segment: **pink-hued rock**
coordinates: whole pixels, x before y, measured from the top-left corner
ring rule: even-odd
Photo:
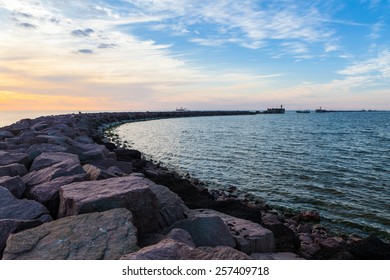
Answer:
[[[317,211],[311,210],[306,210],[301,212],[298,217],[300,221],[316,223],[319,223],[320,221],[320,215]]]
[[[157,244],[142,248],[142,249],[134,253],[129,254],[122,257],[121,260],[248,260],[249,258],[247,255],[232,248],[222,246],[213,248],[209,247],[203,247],[195,248],[194,244],[189,233],[182,229],[173,229],[164,239]]]
[[[56,152],[45,152],[41,154],[36,158],[35,158],[31,166],[30,171],[36,170],[40,170],[57,164],[57,167],[66,168],[72,167],[80,164],[80,162],[77,155],[68,153]]]
[[[23,200],[18,199],[11,194],[6,188],[0,186],[0,219],[30,220],[39,220],[45,222],[52,220],[46,207],[36,201],[23,199]]]
[[[109,153],[108,149],[103,145],[99,145],[94,143],[92,144],[86,144],[73,141],[71,149],[72,148],[78,155],[80,160],[84,162],[84,161],[99,160],[106,158]]]
[[[11,177],[9,176],[4,176],[0,177],[0,186],[2,186],[9,190],[16,198],[21,198],[26,188],[26,187],[23,181],[20,177],[20,176]]]
[[[273,252],[275,248],[274,236],[271,231],[263,227],[259,224],[246,220],[238,218],[222,213],[213,210],[205,209],[197,209],[195,210],[191,210],[189,217],[209,217],[216,216],[222,219],[222,220],[227,226],[235,241],[237,249],[248,254],[259,252],[261,253],[266,252]]]
[[[27,195],[28,198],[37,201],[45,206],[49,211],[53,218],[57,217],[60,200],[59,197],[59,191],[60,187],[76,182],[86,181],[88,179],[88,175],[84,173],[85,174],[81,174],[70,176],[65,176],[59,177],[49,182],[38,185],[32,187]]]
[[[123,209],[114,209],[99,213],[93,213],[63,218],[46,224],[11,235],[8,239],[3,255],[3,259],[8,260],[64,260],[68,259],[85,260],[112,259],[119,259],[121,256],[138,250],[137,241],[137,231],[132,222],[132,215],[130,211]]]
[[[60,188],[60,204],[58,217],[63,217],[72,215],[76,215],[84,213],[99,212],[115,208],[126,208],[133,212],[134,219],[134,223],[141,233],[156,231],[159,228],[157,220],[158,211],[156,196],[149,187],[155,184],[147,179],[133,176],[128,176],[103,180],[73,183]]]

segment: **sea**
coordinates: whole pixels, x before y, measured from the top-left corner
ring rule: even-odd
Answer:
[[[187,174],[202,181],[211,189],[228,190],[231,186],[235,187],[242,193],[263,201],[276,210],[297,212],[305,210],[317,210],[321,216],[321,222],[335,233],[357,234],[361,236],[375,235],[390,241],[390,112],[339,112],[300,114],[289,110],[285,114],[163,119],[123,124],[115,129],[120,139],[130,147],[142,151],[148,158],[182,174]]]

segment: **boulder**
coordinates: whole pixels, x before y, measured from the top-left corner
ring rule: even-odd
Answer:
[[[8,151],[0,151],[0,166],[2,166],[17,163],[25,165],[27,169],[29,167],[31,163],[30,161],[27,153],[23,153]]]
[[[18,176],[22,176],[26,175],[28,171],[27,170],[25,166],[25,165],[17,163],[13,163],[8,165],[2,166],[0,166],[0,176],[8,176],[13,177]]]
[[[207,216],[203,217],[195,217],[179,221],[172,225],[168,230],[176,228],[180,228],[186,230],[191,236],[196,246],[206,246],[213,247],[222,246],[235,247],[236,245],[234,240],[228,228],[225,224],[220,217],[214,216]]]
[[[365,260],[390,260],[390,244],[384,242],[378,238],[373,236],[371,236],[361,240],[353,243],[349,245],[348,250],[356,259]]]
[[[21,198],[26,188],[26,187],[23,181],[20,177],[20,176],[11,177],[9,176],[4,176],[0,177],[0,186],[2,186],[9,190],[16,198]]]
[[[104,145],[90,144],[86,144],[73,141],[71,149],[78,155],[80,160],[83,161],[100,160],[106,158],[109,153],[107,149]]]
[[[45,121],[41,121],[36,123],[31,126],[31,129],[36,131],[40,131],[47,128],[51,125],[49,122]]]
[[[84,170],[89,176],[90,180],[99,180],[117,177],[125,176],[128,174],[123,173],[120,169],[114,166],[111,167],[106,170],[103,170],[91,164],[86,164],[82,166]]]
[[[307,211],[302,211],[298,216],[299,221],[303,222],[320,223],[320,215],[317,211],[311,210],[305,210]]]
[[[273,252],[275,248],[275,244],[274,237],[273,233],[269,230],[263,227],[259,224],[246,220],[238,218],[222,213],[213,210],[205,209],[198,209],[190,211],[189,217],[209,217],[216,216],[222,219],[228,228],[235,241],[237,249],[248,254],[259,252]]]
[[[10,132],[6,130],[1,130],[0,133],[0,140],[3,140],[7,138],[11,138],[15,136],[15,135]]]
[[[141,152],[137,150],[129,149],[115,149],[113,150],[116,155],[118,160],[121,161],[130,161],[134,160],[141,159]]]
[[[72,166],[70,162],[60,162],[53,165],[39,170],[35,170],[22,177],[23,180],[26,185],[28,191],[30,191],[31,187],[51,181],[59,177],[76,175],[85,173],[85,172],[80,164],[76,164]]]
[[[119,259],[121,256],[138,250],[137,241],[137,231],[132,222],[132,216],[131,212],[125,209],[113,209],[108,211],[100,213],[94,213],[68,217],[44,224],[35,228],[26,230],[19,233],[13,234],[8,238],[6,247],[3,255],[3,259],[8,260],[14,259],[47,260],[64,260],[68,259],[85,260],[110,259]]]
[[[45,222],[52,220],[46,207],[39,203],[35,201],[23,199],[23,200],[18,199],[11,194],[6,188],[0,186],[0,219],[30,220],[39,220]]]
[[[111,159],[105,159],[101,160],[89,161],[88,164],[91,164],[102,169],[108,169],[111,167],[118,167],[123,173],[130,174],[133,172],[133,164],[129,162],[119,161]]]
[[[85,174],[81,174],[70,176],[65,176],[59,177],[49,182],[34,186],[31,188],[27,195],[28,198],[37,201],[45,206],[49,211],[52,217],[57,217],[59,206],[60,199],[59,198],[59,190],[62,186],[70,184],[74,182],[80,182],[88,180],[88,175],[84,173]]]
[[[8,238],[12,233],[16,233],[20,231],[38,226],[42,224],[42,222],[37,220],[28,221],[9,219],[1,219],[0,222],[0,259],[1,259],[4,248],[5,248],[6,242]]]
[[[182,229],[173,229],[163,240],[156,244],[151,246],[145,247],[134,253],[129,254],[122,257],[121,260],[246,260],[250,258],[247,255],[230,247],[214,247],[216,248],[207,247],[195,248],[195,247],[190,234]]]
[[[78,156],[74,154],[59,152],[43,152],[36,158],[34,160],[31,166],[30,171],[36,170],[40,170],[57,164],[57,167],[65,168],[69,168],[80,164],[80,162]]]
[[[150,232],[154,231],[158,229],[157,214],[157,202],[156,195],[151,191],[150,186],[155,184],[147,179],[133,176],[114,178],[96,181],[89,181],[69,184],[60,188],[60,204],[58,217],[63,217],[72,215],[76,215],[84,213],[99,212],[115,208],[126,208],[133,212],[134,219],[134,223],[141,233]]]
[[[67,152],[68,150],[68,148],[63,146],[52,144],[45,143],[43,144],[37,144],[31,145],[27,150],[28,155],[29,153],[29,157],[30,161],[32,161],[42,153],[45,152]]]
[[[161,229],[167,228],[173,224],[178,221],[186,218],[189,211],[190,211],[179,196],[171,191],[165,186],[152,184],[150,188],[157,198],[158,216],[158,222]]]

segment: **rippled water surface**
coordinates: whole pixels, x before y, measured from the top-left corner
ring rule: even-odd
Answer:
[[[313,209],[320,211],[325,223],[336,229],[352,233],[373,233],[390,240],[390,112],[352,112],[316,114],[298,114],[293,111],[282,115],[224,116],[157,120],[126,124],[115,129],[121,139],[128,141],[133,148],[140,150],[150,157],[182,173],[187,173],[209,184],[211,188],[224,188],[235,186],[245,193],[250,193],[265,200],[273,207],[296,210]]]

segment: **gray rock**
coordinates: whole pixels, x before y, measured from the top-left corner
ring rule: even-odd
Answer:
[[[185,230],[189,232],[196,246],[206,246],[213,247],[222,246],[235,247],[235,242],[228,228],[222,220],[222,219],[216,216],[209,216],[205,217],[194,217],[189,219],[181,220],[172,225],[168,230],[175,228],[180,228]]]
[[[39,203],[35,201],[23,199],[23,200],[18,199],[11,194],[6,188],[0,186],[0,219],[30,220],[39,220],[45,222],[52,220],[46,207]]]
[[[46,121],[42,121],[38,122],[31,126],[31,129],[36,131],[40,131],[49,127],[50,125],[50,123]]]
[[[27,170],[24,164],[14,163],[12,164],[7,165],[3,166],[0,166],[0,176],[8,176],[12,177],[19,176],[23,176],[27,174]]]
[[[20,176],[11,177],[9,176],[4,176],[0,177],[0,186],[2,186],[9,190],[16,198],[21,198],[26,188],[26,187],[23,181],[20,177]]]
[[[105,212],[88,214],[63,218],[16,234],[12,234],[9,238],[4,252],[3,259],[8,260],[15,259],[46,260],[56,260],[75,259],[80,260],[115,259],[119,259],[121,256],[138,250],[137,241],[137,231],[132,222],[132,217],[131,212],[125,209],[115,209]]]
[[[0,166],[8,165],[10,164],[17,163],[22,164],[26,166],[27,169],[31,163],[30,161],[27,153],[23,153],[8,151],[0,151]]]
[[[121,260],[246,260],[250,258],[247,255],[230,247],[224,247],[222,246],[213,248],[207,247],[195,248],[189,233],[181,229],[173,229],[164,239],[157,244],[143,248],[137,252],[126,255],[121,258]]]
[[[81,174],[70,176],[65,176],[59,177],[49,182],[38,185],[32,187],[27,195],[28,198],[37,201],[45,206],[49,211],[52,217],[57,217],[60,199],[59,198],[59,190],[62,186],[70,184],[74,182],[80,182],[88,180],[88,175],[84,173],[85,174]]]
[[[29,159],[32,161],[42,153],[45,152],[67,152],[68,150],[68,148],[63,146],[53,144],[49,144],[43,143],[45,144],[37,144],[31,145],[27,150],[28,155],[29,153]]]
[[[108,149],[103,145],[91,144],[87,144],[75,142],[72,143],[72,148],[78,155],[81,161],[83,161],[100,160],[106,158],[109,153]]]
[[[26,185],[28,191],[30,191],[31,187],[51,181],[59,177],[76,175],[85,173],[85,172],[80,164],[78,164],[71,166],[69,162],[60,162],[54,165],[39,170],[35,170],[22,177],[23,180]]]
[[[128,174],[123,173],[120,169],[114,166],[106,170],[103,170],[91,164],[85,164],[87,165],[83,165],[83,168],[90,178],[90,180],[99,180],[112,178],[117,177],[125,176]]]
[[[109,169],[109,168],[114,166],[119,168],[123,173],[130,174],[133,172],[133,167],[132,163],[128,162],[119,161],[111,159],[105,159],[101,160],[89,161],[88,163],[100,168],[101,169]]]
[[[20,231],[38,226],[42,224],[42,222],[37,220],[27,221],[20,220],[6,219],[1,219],[0,222],[0,259],[1,259],[4,248],[5,248],[6,242],[8,238],[12,233],[16,233]]]
[[[78,156],[74,154],[59,152],[43,152],[36,158],[34,160],[31,166],[30,171],[35,170],[40,170],[57,164],[57,167],[62,168],[70,168],[76,165],[79,165],[80,163]]]
[[[62,217],[87,213],[104,211],[115,208],[126,208],[133,212],[134,219],[134,223],[141,233],[150,232],[154,231],[158,229],[157,214],[157,201],[156,196],[149,187],[155,183],[143,178],[130,176],[125,177],[114,178],[96,181],[73,183],[60,188],[60,204],[58,217]]]
[[[159,227],[163,229],[166,228],[178,221],[186,218],[189,211],[188,207],[187,207],[179,196],[171,191],[167,187],[160,185],[151,185],[150,187],[152,191],[157,197],[157,206],[159,211],[158,216]]]
[[[15,136],[15,135],[10,132],[6,130],[1,130],[0,133],[0,140],[3,140],[7,138],[11,138]]]
[[[259,252],[262,253],[269,252],[273,252],[275,249],[275,244],[274,237],[273,233],[269,230],[263,227],[259,224],[246,220],[238,218],[225,214],[213,210],[205,209],[197,209],[190,212],[190,217],[210,217],[215,216],[220,217],[227,226],[235,241],[237,249],[248,254]]]

